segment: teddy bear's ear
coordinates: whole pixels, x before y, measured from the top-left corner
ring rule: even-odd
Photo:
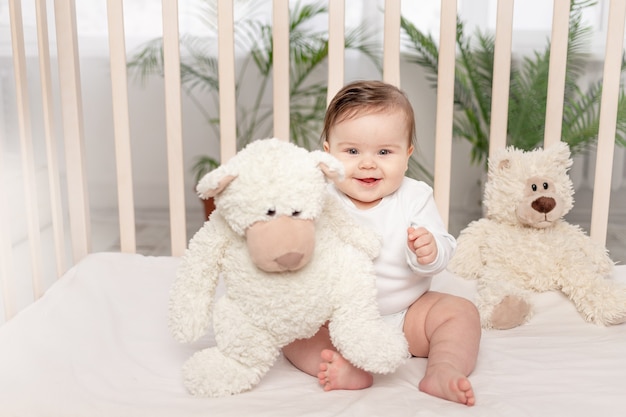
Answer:
[[[509,146],[505,148],[498,151],[493,157],[489,158],[488,163],[488,172],[489,176],[507,171],[512,168],[513,164],[515,160],[519,160],[523,152],[523,151],[513,146]]]
[[[501,160],[500,160],[497,167],[498,167],[498,170],[503,171],[509,169],[511,165],[511,163],[510,159],[506,158]]]
[[[196,188],[198,196],[203,199],[207,199],[215,196],[222,192],[237,176],[231,173],[229,173],[225,166],[221,166],[216,169],[206,174],[199,182]]]
[[[502,155],[498,158],[489,161],[487,176],[488,180],[496,177],[508,170],[511,166],[511,162],[510,158],[505,156],[506,155]]]
[[[339,180],[343,179],[344,173],[344,168],[342,163],[337,159],[330,154],[326,152],[320,151],[312,151],[310,154],[313,159],[317,164],[324,174],[327,180],[329,181],[338,179]]]
[[[557,164],[560,168],[565,169],[570,168],[573,163],[571,157],[571,153],[569,147],[567,143],[562,141],[559,142],[546,148],[544,151],[549,158],[552,163]]]

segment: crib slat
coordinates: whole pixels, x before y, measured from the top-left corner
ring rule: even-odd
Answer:
[[[273,5],[273,97],[273,110],[274,136],[287,141],[290,139],[290,99],[289,95],[290,81],[290,69],[289,34],[290,25],[289,22],[289,0],[274,0]]]
[[[182,102],[180,76],[180,60],[178,14],[178,0],[164,0],[162,6],[163,30],[163,40],[166,124],[168,171],[170,222],[171,244],[172,256],[182,256],[187,246],[185,204],[184,192],[185,188],[184,181],[183,153],[182,144]]]
[[[127,74],[126,67],[126,50],[125,43],[123,9],[122,0],[108,0],[107,4],[112,91],[116,162],[120,239],[120,248],[122,252],[136,253],[135,221],[131,156]]]
[[[544,137],[544,146],[549,146],[561,140],[566,69],[568,43],[569,35],[569,22],[570,0],[554,1],[553,12],[553,20],[552,33],[550,47],[550,53],[548,86],[546,108],[546,117]]]
[[[327,99],[327,106],[337,92],[341,89],[344,83],[345,65],[345,58],[344,54],[345,44],[345,0],[334,0],[329,2],[328,56],[328,76]]]
[[[0,226],[4,232],[0,234],[0,280],[5,321],[7,321],[16,314],[15,272],[13,256],[12,237],[10,220],[9,215],[8,199],[3,197],[0,201]],[[5,185],[6,184],[5,155],[3,148],[3,139],[0,135],[0,195],[6,196],[9,195]]]
[[[223,164],[237,152],[235,76],[234,41],[234,23],[233,2],[230,0],[218,0],[218,62],[219,84],[219,104],[220,126],[220,159]]]
[[[456,0],[442,0],[441,9],[440,38],[438,71],[435,151],[434,180],[434,197],[445,226],[448,227],[449,220],[452,140],[454,93],[454,86],[456,51],[456,28],[457,6]]]
[[[24,188],[26,215],[28,231],[28,239],[31,259],[33,290],[35,300],[43,294],[42,277],[43,262],[41,248],[41,232],[38,209],[37,188],[35,178],[35,170],[30,108],[28,95],[27,76],[21,6],[20,0],[10,0],[9,5],[13,54],[13,61],[16,84],[16,94],[20,143],[22,162],[22,169],[24,180]]]
[[[489,157],[506,146],[507,134],[510,81],[512,38],[513,13],[514,9],[514,0],[499,0],[497,8],[496,30],[494,52],[493,77],[491,109],[490,129],[489,138]]]
[[[90,218],[88,208],[88,194],[85,169],[84,130],[82,108],[82,99],[77,41],[75,7],[74,0],[58,0],[54,2],[60,89],[67,175],[67,190],[70,197],[68,203],[73,253],[73,260],[75,264],[91,251],[90,227]]]
[[[611,185],[612,164],[614,152],[617,114],[617,107],[620,91],[620,84],[624,31],[624,23],[626,16],[626,0],[611,0],[610,4],[603,78],[603,85],[601,101],[596,166],[593,194],[590,236],[592,240],[602,245],[606,243]]]
[[[50,196],[51,216],[57,276],[60,277],[66,269],[65,248],[65,236],[61,195],[59,165],[57,153],[58,146],[56,141],[52,97],[52,88],[47,15],[46,0],[36,0],[36,11],[39,57],[39,62],[42,98],[43,118],[45,137],[48,172],[48,183]]]
[[[384,25],[384,36],[383,45],[384,49],[383,60],[383,80],[388,83],[400,87],[400,18],[401,7],[400,0],[385,0]]]

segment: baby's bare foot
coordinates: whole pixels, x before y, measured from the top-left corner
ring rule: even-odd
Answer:
[[[450,365],[446,364],[433,366],[428,368],[426,374],[419,384],[419,389],[424,392],[431,395],[470,406],[474,405],[476,401],[470,381],[465,375]]]
[[[331,350],[322,350],[321,355],[320,371],[318,374],[318,379],[324,390],[327,391],[340,389],[355,390],[366,388],[372,385],[373,381],[372,375],[363,370],[355,367],[338,353]]]

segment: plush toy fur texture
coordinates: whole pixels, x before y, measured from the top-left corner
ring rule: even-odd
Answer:
[[[392,328],[383,322],[377,310],[375,280],[372,260],[378,253],[381,244],[373,233],[358,227],[327,190],[327,180],[344,175],[341,163],[329,154],[319,151],[310,152],[293,144],[273,138],[254,141],[225,164],[205,176],[197,187],[201,197],[215,196],[216,211],[191,240],[182,261],[170,297],[170,328],[178,341],[193,342],[206,333],[212,321],[217,346],[196,352],[183,366],[184,384],[193,395],[216,397],[240,393],[255,386],[275,362],[282,347],[297,339],[311,337],[327,321],[333,343],[344,356],[356,366],[374,373],[388,373],[394,371],[408,355],[407,343],[400,329]],[[213,301],[219,275],[225,284],[225,295]]]
[[[610,280],[613,264],[604,247],[595,243],[577,226],[569,224],[562,218],[573,206],[573,185],[567,173],[572,164],[568,146],[562,142],[547,148],[526,152],[510,147],[490,160],[483,201],[487,217],[469,224],[460,234],[456,253],[448,266],[451,271],[463,277],[478,280],[478,294],[477,303],[484,328],[508,329],[524,323],[532,316],[531,293],[559,290],[569,298],[586,321],[600,325],[611,325],[626,322],[626,288]]]

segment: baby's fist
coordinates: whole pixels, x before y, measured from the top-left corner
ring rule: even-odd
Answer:
[[[434,236],[424,227],[409,227],[407,231],[407,243],[411,251],[415,253],[418,264],[426,265],[435,261],[438,253],[437,246]]]

